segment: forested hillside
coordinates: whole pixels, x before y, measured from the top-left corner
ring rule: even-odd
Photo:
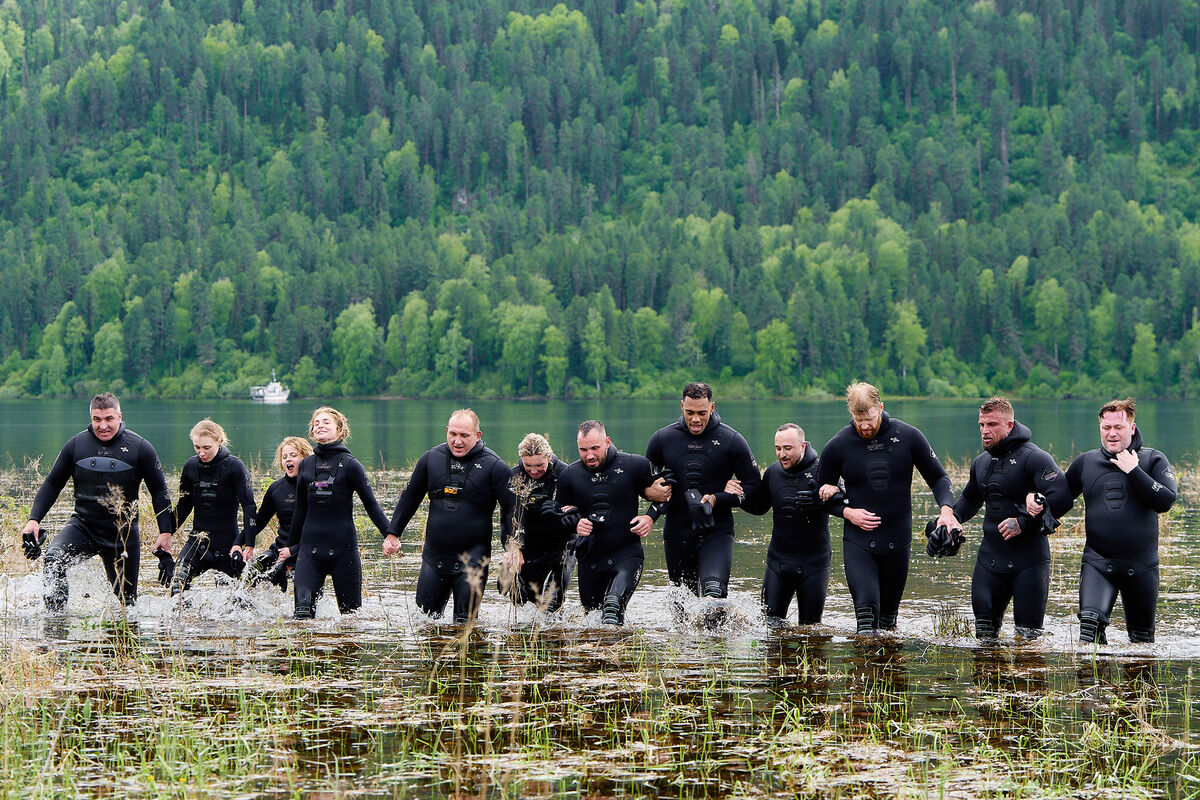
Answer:
[[[888,393],[977,396],[998,389],[1028,396],[1195,395],[1200,389],[1200,234],[1196,166],[1200,109],[1200,11],[1195,0],[1030,0],[827,2],[816,0],[585,0],[570,7],[526,0],[229,1],[6,0],[0,8],[0,332],[0,395],[85,395],[102,388],[155,396],[240,396],[275,370],[301,395],[660,395],[695,377],[718,380],[726,397],[838,393],[850,378],[872,378]]]

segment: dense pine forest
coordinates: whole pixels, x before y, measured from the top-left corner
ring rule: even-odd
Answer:
[[[1029,397],[1193,396],[1200,392],[1200,212],[1195,153],[1200,142],[1200,11],[1195,0],[877,0],[582,0],[571,7],[532,0],[198,0],[6,0],[0,7],[0,340],[0,396],[83,396],[103,388],[149,396],[242,396],[276,370],[298,395],[661,396],[693,376],[716,381],[725,396],[820,396],[867,377],[891,394],[973,397],[999,390]]]

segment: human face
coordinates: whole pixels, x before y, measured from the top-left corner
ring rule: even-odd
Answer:
[[[471,418],[464,415],[458,415],[450,418],[449,422],[446,428],[447,443],[453,456],[457,458],[462,458],[469,452],[476,442],[481,439],[481,431],[476,429]]]
[[[103,442],[107,442],[113,439],[119,430],[122,419],[122,412],[117,408],[105,408],[101,409],[91,409],[91,423],[93,432],[97,439]]]
[[[1014,425],[1014,421],[1007,418],[998,411],[980,412],[978,420],[982,444],[985,450],[989,450],[1004,440],[1011,431]]]
[[[707,425],[715,408],[715,403],[703,398],[684,397],[681,402],[684,419],[690,433],[697,435],[701,434]]]
[[[302,457],[298,449],[293,446],[285,446],[281,452],[281,462],[286,475],[294,478],[297,474],[299,465],[302,460]]]
[[[208,436],[199,435],[191,437],[195,452],[203,463],[208,463],[212,461],[219,449],[220,443]]]
[[[807,448],[806,443],[798,430],[789,428],[775,433],[774,444],[777,458],[783,468],[789,470],[797,466],[802,460]]]
[[[1106,451],[1113,454],[1130,449],[1133,434],[1136,429],[1135,423],[1130,422],[1124,411],[1112,411],[1104,413],[1100,418],[1099,425],[1103,445]]]
[[[520,458],[524,471],[533,479],[539,479],[545,475],[550,461],[549,456],[543,455],[533,455],[529,456],[523,456]]]
[[[588,433],[577,437],[577,441],[580,457],[586,468],[593,470],[597,469],[602,465],[611,444],[611,439],[599,429],[594,429]]]
[[[338,426],[336,421],[330,413],[326,412],[320,412],[313,417],[310,428],[310,432],[314,441],[323,444],[328,444],[337,441],[338,435]]]
[[[861,414],[851,413],[852,422],[860,437],[869,440],[875,437],[881,425],[881,418],[884,404],[880,403]]]

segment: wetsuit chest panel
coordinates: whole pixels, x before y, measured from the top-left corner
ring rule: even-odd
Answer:
[[[868,456],[865,462],[865,474],[869,484],[874,490],[881,491],[887,490],[891,475],[890,461],[887,459]]]
[[[116,487],[126,493],[123,499],[128,504],[132,499],[127,490],[130,477],[134,478],[133,484],[135,488],[137,475],[133,466],[125,461],[107,456],[92,456],[77,460],[73,474],[75,492],[78,499],[97,501],[106,496]]]
[[[314,470],[313,479],[309,482],[308,487],[310,502],[319,505],[325,505],[329,503],[335,494],[339,492],[345,494],[350,492],[349,487],[337,485],[336,479],[338,474],[344,463],[340,457],[336,462],[330,461],[320,461],[314,464]]]
[[[686,488],[703,489],[710,476],[716,469],[711,447],[719,444],[719,439],[714,438],[711,443],[704,441],[693,441],[688,443],[679,462],[684,483]]]
[[[613,506],[613,476],[606,472],[590,474],[590,488],[591,510],[590,518],[596,523],[605,524],[611,514]]]
[[[800,493],[813,488],[813,482],[806,472],[791,474],[784,472],[778,479],[773,501],[776,512],[780,519],[787,522],[791,522],[801,518],[804,514],[798,506],[798,500]],[[815,474],[809,469],[808,473]]]
[[[1103,500],[1109,511],[1118,511],[1124,508],[1127,498],[1127,483],[1125,478],[1114,474],[1110,477],[1104,478],[1101,483]]]

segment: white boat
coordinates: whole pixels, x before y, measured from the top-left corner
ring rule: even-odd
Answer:
[[[288,387],[282,385],[276,378],[273,371],[271,381],[265,385],[251,386],[250,395],[253,400],[267,404],[279,404],[288,402],[290,391]]]

